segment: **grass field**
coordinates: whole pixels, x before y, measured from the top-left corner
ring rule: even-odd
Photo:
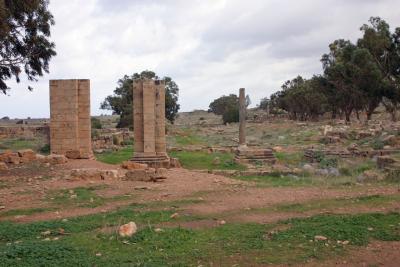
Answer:
[[[155,231],[156,225],[175,220],[170,218],[174,210],[146,211],[139,207],[132,206],[118,211],[79,217],[62,221],[49,221],[24,224],[15,224],[7,222],[0,222],[0,266],[177,266],[192,266],[207,265],[230,266],[234,263],[242,265],[277,263],[286,264],[302,263],[309,259],[324,259],[336,255],[342,255],[349,247],[366,245],[370,240],[400,240],[400,214],[396,213],[387,214],[337,215],[325,215],[302,219],[293,219],[274,224],[228,224],[215,228],[192,230],[178,227],[164,228],[160,231]],[[119,238],[115,232],[106,230],[131,220],[137,221],[140,231],[131,238]],[[318,234],[328,238],[323,241],[313,240]],[[195,219],[188,216],[177,220],[190,220]],[[347,245],[343,245],[341,241],[346,241]]]
[[[107,152],[99,154],[96,154],[96,159],[99,161],[110,164],[119,164],[123,162],[124,161],[131,159],[133,156],[133,147],[131,146],[127,146],[117,151]]]
[[[246,168],[245,166],[238,164],[234,162],[234,155],[230,153],[216,153],[198,152],[194,152],[180,151],[178,152],[169,152],[170,156],[175,157],[179,159],[183,167],[189,169],[201,169],[212,170],[216,169],[221,170],[245,170]],[[213,160],[218,156],[220,163],[218,164],[213,164]]]

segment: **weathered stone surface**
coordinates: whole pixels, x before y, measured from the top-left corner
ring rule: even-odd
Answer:
[[[143,169],[147,169],[148,167],[148,165],[146,164],[139,163],[131,161],[124,161],[121,165],[122,168],[129,170]]]
[[[118,230],[119,235],[122,237],[130,237],[136,233],[137,231],[137,226],[134,221],[133,223],[132,221],[128,223],[120,226]]]
[[[25,163],[30,162],[36,160],[36,154],[33,150],[29,149],[24,149],[26,150],[20,150],[19,149],[18,154],[21,159],[20,159],[22,163]]]
[[[4,171],[8,170],[8,166],[3,162],[0,162],[0,171]]]
[[[68,162],[68,159],[63,155],[52,154],[48,156],[47,155],[46,160],[47,162],[53,165],[56,164],[64,164]]]
[[[101,180],[110,179],[114,180],[120,178],[120,176],[118,170],[101,170],[94,168],[82,168],[80,169],[73,169],[71,172],[71,177],[82,180]]]
[[[395,146],[397,143],[397,137],[394,135],[390,135],[386,137],[382,140],[385,145],[391,146]]]
[[[126,174],[124,179],[126,180],[133,181],[151,181],[151,177],[149,173],[146,169],[136,169],[132,170],[129,170]]]
[[[65,152],[65,156],[69,159],[79,159],[81,158],[81,154],[79,150],[69,150]]]
[[[357,177],[357,182],[363,183],[364,182],[374,182],[383,180],[384,178],[383,174],[380,173],[376,171],[372,170],[368,170],[366,171],[365,171]]]
[[[396,162],[395,159],[392,158],[388,156],[378,156],[377,159],[377,165],[379,169],[385,169],[383,168],[387,167]]]
[[[180,159],[174,158],[170,158],[170,168],[181,168],[181,164],[179,160]]]

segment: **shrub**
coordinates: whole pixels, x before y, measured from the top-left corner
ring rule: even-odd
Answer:
[[[97,118],[93,117],[91,119],[91,125],[92,129],[102,129],[102,125],[101,121]]]
[[[338,164],[338,159],[335,157],[325,157],[319,162],[319,166],[324,169],[329,168],[337,168]]]
[[[224,112],[222,117],[224,125],[225,124],[235,122],[239,122],[239,108],[236,106],[230,106],[232,107],[228,107]]]
[[[385,145],[383,141],[379,139],[377,139],[373,141],[371,145],[372,148],[376,150],[378,150],[383,149],[384,145]]]
[[[49,154],[50,152],[50,144],[46,144],[40,148],[39,151],[40,153],[45,154]]]

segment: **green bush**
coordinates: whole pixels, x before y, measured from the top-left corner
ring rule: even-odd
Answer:
[[[337,168],[338,164],[338,159],[335,157],[324,157],[319,163],[320,168],[326,169],[327,168]]]
[[[50,144],[46,144],[40,148],[39,151],[40,153],[45,154],[49,154],[50,152]]]
[[[232,107],[228,107],[224,112],[222,116],[223,122],[225,124],[235,122],[239,122],[239,108],[236,106],[230,106]]]
[[[92,129],[102,129],[102,125],[101,121],[97,118],[93,117],[91,119],[91,125]]]
[[[379,139],[374,140],[371,144],[371,147],[376,150],[378,150],[383,149],[384,145],[385,145],[383,141]]]

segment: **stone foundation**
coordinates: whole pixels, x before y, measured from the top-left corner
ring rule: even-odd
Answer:
[[[259,163],[264,163],[273,164],[276,162],[276,158],[273,154],[271,149],[255,148],[244,147],[240,147],[236,150],[235,155],[235,161],[239,163],[248,163],[252,164]]]

